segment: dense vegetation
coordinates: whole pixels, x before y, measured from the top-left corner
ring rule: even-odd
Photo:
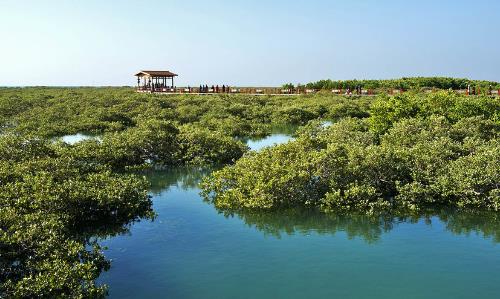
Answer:
[[[230,163],[241,157],[247,148],[237,137],[248,137],[263,136],[270,133],[275,124],[304,124],[313,119],[321,118],[338,119],[348,116],[361,117],[367,116],[368,100],[360,99],[355,102],[346,98],[338,97],[333,100],[327,96],[315,97],[305,97],[300,101],[292,101],[286,97],[266,97],[260,98],[222,95],[218,96],[173,96],[138,94],[127,88],[75,88],[69,89],[51,88],[0,89],[0,127],[6,132],[43,138],[49,138],[81,132],[96,135],[100,138],[79,143],[75,147],[84,161],[106,164],[117,170],[145,164],[179,165],[188,164],[221,164]]]
[[[338,119],[348,116],[367,116],[368,100],[353,101],[345,98],[305,97],[298,101],[282,97],[268,97],[258,98],[239,96],[171,96],[138,94],[127,88],[0,88],[0,259],[0,297],[32,298],[36,297],[53,298],[57,297],[90,298],[106,296],[106,288],[95,284],[94,280],[110,266],[95,239],[126,230],[132,221],[153,217],[150,198],[147,191],[150,187],[144,178],[129,171],[146,166],[213,165],[232,163],[247,151],[241,137],[261,136],[270,133],[273,126],[281,124],[304,124],[313,119],[320,118]],[[78,132],[93,134],[97,137],[71,145],[58,141],[57,137]]]
[[[115,174],[107,164],[83,162],[77,152],[63,144],[11,135],[0,137],[0,282],[0,297],[26,298],[101,297],[107,292],[103,286],[96,286],[94,281],[102,271],[109,267],[109,263],[104,257],[98,244],[91,240],[90,236],[112,234],[111,227],[119,231],[124,229],[124,225],[141,217],[152,217],[151,202],[147,192],[147,184],[144,179],[130,174]]]
[[[303,97],[297,102],[288,97],[251,97],[243,95],[186,96],[171,96],[135,93],[129,88],[0,88],[0,128],[18,133],[49,137],[59,136],[81,132],[100,134],[108,132],[116,132],[135,127],[144,121],[168,121],[178,128],[187,125],[194,129],[202,128],[220,132],[227,136],[236,137],[262,136],[270,133],[273,124],[304,124],[313,119],[320,118],[336,119],[347,116],[367,116],[369,99],[358,99],[354,101],[348,98],[327,96]]]
[[[468,85],[475,88],[479,88],[484,93],[488,92],[490,88],[496,90],[500,88],[500,83],[498,82],[462,79],[443,77],[415,77],[411,78],[406,78],[386,80],[343,80],[345,81],[322,80],[315,82],[308,83],[305,87],[312,89],[320,90],[345,89],[355,90],[356,87],[361,87],[365,89],[378,90],[400,89],[405,90],[421,90],[425,88],[436,89],[451,89],[455,90],[462,89],[466,89]]]
[[[220,208],[229,210],[256,209],[272,210],[301,206],[318,207],[325,211],[358,211],[375,212],[389,210],[416,210],[429,207],[443,206],[460,208],[500,210],[500,115],[500,99],[461,97],[453,93],[442,92],[431,95],[400,95],[393,97],[380,96],[372,105],[369,119],[345,118],[326,128],[317,123],[312,123],[302,129],[295,141],[245,156],[234,165],[213,173],[204,183],[205,196]]]
[[[182,165],[226,166],[204,181],[204,194],[224,213],[236,212],[248,219],[258,217],[254,212],[264,210],[268,212],[297,207],[315,207],[327,212],[417,210],[438,206],[496,210],[500,209],[500,141],[500,100],[488,97],[467,97],[445,92],[426,95],[413,93],[391,97],[383,96],[373,98],[335,96],[330,94],[294,97],[255,97],[239,95],[193,96],[173,96],[138,94],[127,88],[0,88],[0,297],[30,298],[35,297],[103,297],[107,292],[105,286],[96,285],[94,281],[109,266],[95,238],[126,231],[131,222],[154,217],[147,191],[156,192],[137,171],[149,166],[176,167]],[[265,136],[280,124],[306,125],[299,130],[295,141],[256,153],[250,152],[241,140],[247,137]],[[60,141],[57,137],[80,132],[91,134],[97,137],[70,145]],[[333,120],[333,126],[324,127],[318,119]],[[201,172],[195,171],[189,180],[196,181]],[[171,179],[159,176],[159,182]]]

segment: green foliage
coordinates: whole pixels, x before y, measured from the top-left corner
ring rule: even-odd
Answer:
[[[171,166],[188,164],[207,165],[229,163],[241,157],[248,149],[242,142],[218,132],[189,125],[184,125],[179,129],[169,122],[156,120],[149,120],[139,123],[137,127],[132,127],[123,131],[106,133],[99,140],[86,140],[67,147],[69,152],[75,159],[87,163],[94,163],[107,165],[116,170],[123,170],[134,166],[153,165]]]
[[[0,161],[0,297],[59,297],[92,298],[105,296],[107,288],[95,284],[95,279],[110,266],[93,238],[125,231],[132,220],[153,217],[145,180],[126,171],[145,166],[212,165],[229,164],[203,181],[204,195],[226,214],[236,211],[242,215],[254,215],[251,211],[284,209],[307,206],[331,212],[419,211],[438,206],[477,210],[484,209],[498,211],[500,207],[500,143],[500,99],[485,96],[467,97],[448,92],[427,94],[411,93],[390,97],[343,97],[321,92],[312,96],[285,97],[230,95],[201,96],[191,95],[174,96],[139,94],[128,88],[1,88],[0,94]],[[397,82],[381,81],[323,82],[319,88],[355,87],[420,89],[424,87],[453,88],[469,82],[445,78],[408,78]],[[285,124],[305,125],[298,131],[296,141],[249,154],[241,139],[269,134],[274,127]],[[79,132],[95,134],[97,138],[70,145],[52,138]],[[333,126],[325,127],[320,120],[333,120]],[[193,174],[191,184],[200,178]]]
[[[88,298],[103,297],[107,292],[105,286],[96,285],[94,281],[102,271],[109,268],[109,263],[104,257],[98,244],[86,237],[102,230],[104,222],[120,229],[128,223],[142,217],[152,217],[151,201],[147,193],[147,184],[144,179],[131,175],[120,175],[112,173],[106,164],[84,163],[60,144],[54,144],[44,140],[5,135],[0,138],[0,228],[0,297],[31,298],[35,297],[54,298]]]
[[[218,165],[231,163],[240,158],[248,149],[242,142],[225,135],[221,132],[189,126],[182,127],[178,137],[179,149],[179,160],[185,164],[210,165]]]
[[[146,191],[149,187],[143,179],[125,171],[142,166],[213,165],[233,163],[249,149],[239,140],[245,137],[268,135],[275,125],[292,123],[303,124],[317,118],[352,116],[365,116],[368,105],[366,101],[355,102],[345,98],[323,96],[294,98],[286,97],[212,96],[171,96],[139,94],[128,88],[0,88],[0,130],[5,133],[0,138],[0,285],[0,297],[33,298],[93,298],[106,296],[106,287],[97,285],[94,280],[110,266],[97,243],[91,237],[107,235],[125,231],[129,222],[145,217],[152,217],[151,202]],[[70,145],[59,141],[53,141],[55,137],[79,132],[89,133],[97,137]],[[280,192],[285,195],[289,192],[283,187]]]
[[[359,211],[372,212],[384,210],[417,210],[430,207],[443,206],[467,209],[482,209],[499,210],[500,152],[498,137],[500,133],[499,113],[500,103],[498,99],[480,98],[471,99],[444,92],[430,95],[401,95],[393,97],[381,96],[373,105],[368,119],[343,119],[327,128],[313,122],[300,130],[297,140],[254,154],[245,156],[234,165],[215,172],[203,182],[204,196],[221,209],[233,210],[258,209],[270,210],[306,206],[318,207],[325,211]]]
[[[178,146],[177,136],[180,132],[175,126],[168,122],[156,120],[146,120],[138,123],[138,125],[119,132],[112,132],[104,134],[101,140],[89,140],[78,143],[70,150],[78,150],[78,156],[88,161],[109,165],[114,169],[123,169],[129,166],[140,165],[148,161],[170,165],[177,163],[177,156]]]
[[[284,97],[256,97],[240,95],[192,96],[167,96],[135,93],[132,89],[122,88],[15,88],[0,90],[0,111],[5,111],[7,116],[6,126],[8,131],[48,138],[80,132],[87,132],[97,135],[96,139],[80,142],[70,148],[72,153],[78,152],[76,159],[88,162],[108,165],[115,170],[121,170],[146,164],[161,164],[166,166],[188,164],[212,164],[229,163],[241,157],[246,150],[242,144],[230,137],[247,137],[264,136],[270,133],[273,127],[278,124],[304,124],[311,120],[321,118],[366,117],[369,104],[368,100],[353,100],[337,96],[318,95],[313,97],[306,96],[298,98]]]
[[[355,101],[339,96],[326,95],[291,97],[232,95],[223,94],[211,96],[140,94],[135,92],[130,88],[5,88],[0,90],[0,124],[9,130],[24,134],[32,134],[47,138],[84,132],[100,135],[107,132],[119,132],[139,125],[146,120],[168,121],[177,127],[187,124],[195,125],[235,137],[253,137],[269,134],[273,124],[294,122],[300,124],[319,117],[366,116],[367,101]],[[350,111],[356,114],[351,116]],[[349,108],[343,109],[348,104]]]
[[[359,86],[366,89],[372,89],[383,90],[392,89],[415,90],[420,90],[425,88],[446,89],[451,89],[455,90],[460,89],[466,89],[468,85],[480,88],[487,91],[489,87],[496,89],[500,88],[500,83],[496,82],[443,77],[414,77],[412,78],[406,78],[386,80],[346,80],[342,81],[322,80],[316,82],[308,83],[306,87],[319,90],[323,89],[327,90],[336,89],[349,89],[353,90]]]
[[[414,117],[420,118],[432,115],[440,115],[445,117],[450,121],[455,122],[467,117],[482,116],[496,121],[500,120],[500,98],[476,97],[467,97],[444,91],[427,95],[417,94],[402,94],[391,97],[384,95],[378,97],[371,106],[370,113],[370,120],[371,128],[376,132],[380,134],[384,133],[394,123],[402,119]]]

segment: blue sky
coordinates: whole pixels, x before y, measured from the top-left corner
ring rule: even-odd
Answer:
[[[449,76],[500,81],[500,1],[423,0],[405,1],[275,0],[191,1],[187,0],[155,1],[69,1],[0,1],[0,85],[133,85],[135,81],[133,74],[140,69],[168,69],[179,74],[177,85],[221,84],[266,86],[279,85],[286,82],[304,83],[321,79],[370,79],[409,76]]]

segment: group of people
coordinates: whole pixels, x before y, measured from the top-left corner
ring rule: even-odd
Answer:
[[[219,87],[219,85],[213,85],[210,87],[207,85],[200,85],[199,90],[200,93],[229,93],[230,91],[230,87],[225,85],[222,85],[222,87]]]
[[[479,95],[481,94],[481,90],[480,88],[475,86],[470,86],[472,85],[468,84],[466,90],[466,94],[469,95]],[[488,86],[487,95],[493,95],[493,87],[491,84]],[[500,88],[496,93],[500,95]]]
[[[163,83],[152,83],[151,86],[152,87],[156,89],[169,88],[175,88],[175,87],[167,85]]]
[[[361,95],[363,91],[361,85],[358,85],[354,88],[356,89],[351,89],[349,86],[346,90],[346,93],[344,94],[348,95],[352,95],[353,94],[353,90],[355,93],[356,94]]]
[[[467,89],[466,91],[467,95],[477,95],[481,94],[480,88],[475,86],[470,86],[472,85],[468,84]],[[491,95],[492,93],[492,87],[490,84],[488,90],[488,95]]]

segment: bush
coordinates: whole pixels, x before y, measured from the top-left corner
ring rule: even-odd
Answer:
[[[148,185],[144,179],[130,174],[115,174],[106,164],[89,163],[73,158],[61,144],[54,144],[47,141],[10,135],[0,136],[0,181],[2,185],[0,192],[0,279],[2,283],[0,290],[0,297],[28,298],[39,297],[64,297],[87,298],[104,297],[107,287],[96,285],[94,281],[101,272],[109,268],[109,263],[104,257],[98,244],[89,240],[88,236],[103,230],[103,222],[121,231],[130,222],[142,217],[149,218],[153,216],[150,198],[147,193]]]
[[[243,157],[234,165],[213,173],[203,184],[205,198],[220,208],[234,210],[254,208],[263,209],[279,209],[300,206],[315,206],[327,211],[345,211],[416,210],[439,206],[474,209],[499,210],[500,162],[498,143],[500,124],[483,117],[464,118],[455,123],[443,116],[434,114],[427,118],[405,118],[390,121],[391,126],[382,136],[368,130],[367,122],[373,126],[373,120],[344,119],[327,128],[315,123],[303,128],[295,141]]]

